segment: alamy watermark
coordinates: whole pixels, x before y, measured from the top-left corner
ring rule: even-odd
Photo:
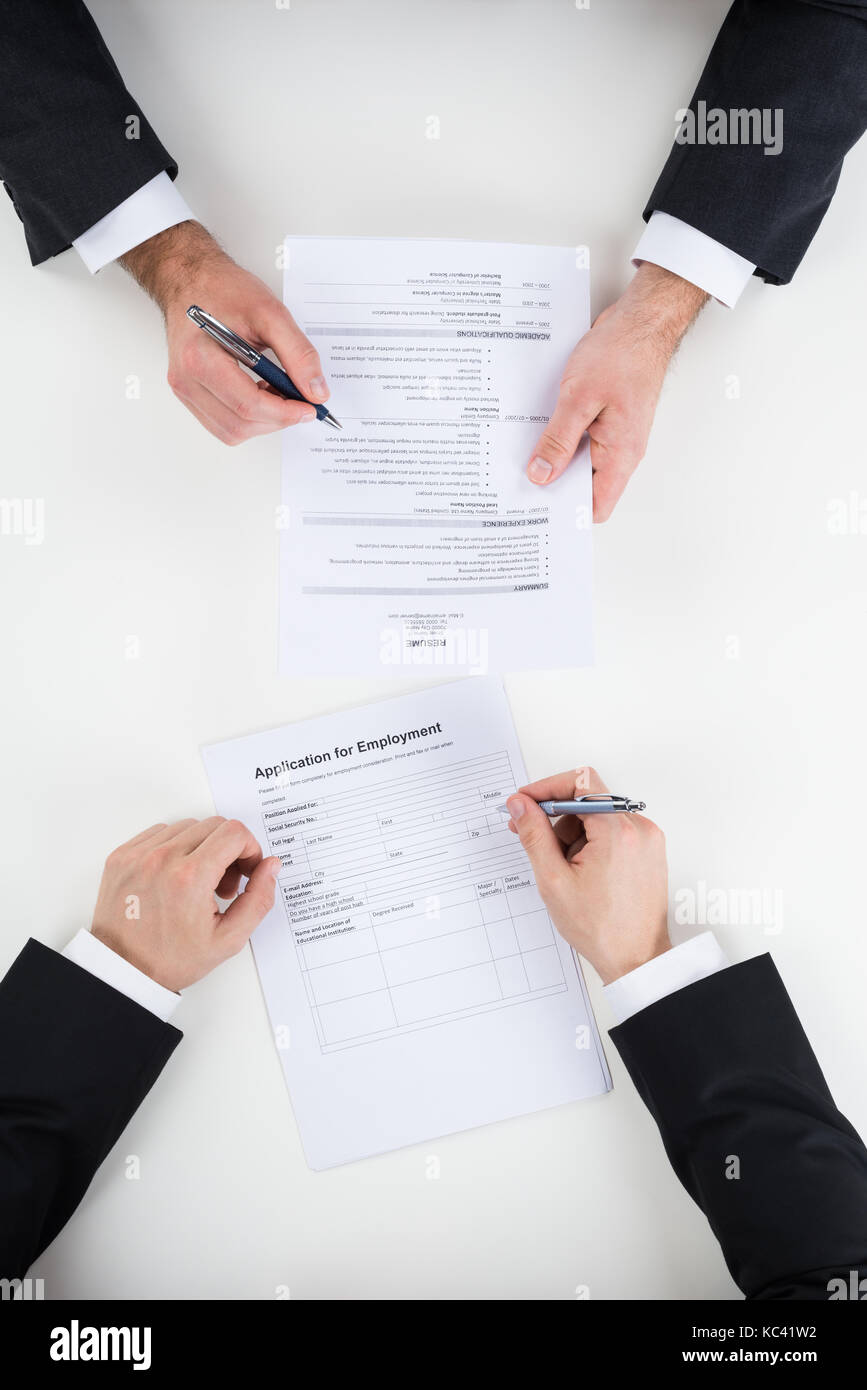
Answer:
[[[22,538],[25,545],[32,546],[43,544],[45,534],[45,506],[43,498],[0,498],[0,536],[7,537],[12,536]]]
[[[760,927],[765,935],[777,935],[783,930],[784,918],[783,894],[781,889],[751,888],[747,889],[712,887],[700,879],[695,886],[678,889],[674,896],[674,917],[677,925],[694,926],[743,926]]]
[[[674,114],[677,125],[675,142],[682,145],[761,145],[765,155],[777,156],[783,148],[783,108],[735,108],[727,110],[715,106],[709,109],[705,101],[699,100],[695,109],[681,108]]]

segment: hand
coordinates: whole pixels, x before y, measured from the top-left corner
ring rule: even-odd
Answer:
[[[585,430],[590,436],[593,477],[593,521],[607,521],[645,451],[665,373],[676,348],[709,296],[686,280],[650,263],[643,263],[624,294],[595,320],[592,328],[578,344],[567,362],[555,411],[537,445],[526,471],[530,481],[547,486],[561,476],[574,456]]]
[[[214,817],[200,821],[184,820],[172,825],[156,824],[113,851],[106,862],[91,930],[95,937],[161,985],[176,992],[193,983],[242,949],[252,932],[273,906],[280,858],[262,859],[260,847],[248,829],[237,821]],[[214,896],[235,901],[221,914]],[[236,897],[242,877],[249,879],[245,891]]]
[[[584,768],[536,782],[508,799],[509,827],[518,834],[532,866],[541,897],[559,933],[594,966],[605,985],[672,948],[667,926],[667,870],[664,835],[651,820],[636,814],[591,814],[582,819],[566,815],[552,823],[536,802],[549,799],[570,800],[589,792],[608,791],[593,769]]]
[[[195,303],[260,349],[271,348],[298,389],[313,402],[322,403],[330,397],[318,354],[282,304],[260,280],[237,265],[198,222],[185,222],[153,237],[119,259],[160,306],[165,318],[169,355],[168,382],[175,395],[212,434],[228,445],[316,418],[311,405],[286,400],[261,382],[255,382],[246,371],[187,317],[186,308]]]

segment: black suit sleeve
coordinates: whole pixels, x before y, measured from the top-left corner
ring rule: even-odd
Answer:
[[[776,154],[765,154],[762,144],[675,144],[643,214],[646,220],[655,209],[676,216],[753,262],[758,276],[775,285],[790,281],[818,228],[835,191],[845,154],[867,128],[867,1],[813,3],[809,0],[735,0],[710,54],[689,108],[695,113],[701,100],[708,110],[782,110],[782,150]]]
[[[156,1080],[183,1034],[66,958],[30,940],[0,984],[0,1279],[19,1279],[64,1225],[82,1198],[95,1172]]]
[[[70,243],[162,170],[175,177],[178,169],[128,90],[85,5],[78,0],[0,0],[0,175],[23,223],[32,263],[37,264],[69,247]]]
[[[851,1270],[867,1275],[867,1149],[837,1108],[772,959],[767,954],[726,969],[663,998],[610,1031],[611,1036],[656,1123],[677,1176],[707,1216],[735,1281],[748,1297],[758,1299],[829,1299],[828,1280],[839,1277],[848,1283]]]

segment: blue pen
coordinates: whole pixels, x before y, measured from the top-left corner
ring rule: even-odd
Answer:
[[[186,314],[227,352],[272,386],[286,398],[313,405],[318,419],[337,429],[342,429],[341,424],[324,405],[308,401],[302,394],[283,370],[236,333],[197,306],[191,305]]]
[[[642,801],[634,801],[622,796],[607,793],[605,794],[588,794],[578,799],[561,801],[547,800],[538,803],[540,807],[548,816],[575,815],[580,817],[590,814],[633,813],[644,811],[646,804]],[[506,804],[501,804],[496,809],[507,815],[511,815]]]

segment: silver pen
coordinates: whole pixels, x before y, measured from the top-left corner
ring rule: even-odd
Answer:
[[[589,814],[633,813],[645,811],[646,803],[642,801],[636,801],[614,794],[588,794],[574,800],[547,800],[537,803],[548,816],[575,815],[580,817]],[[506,804],[500,804],[496,809],[506,815],[511,815]]]

